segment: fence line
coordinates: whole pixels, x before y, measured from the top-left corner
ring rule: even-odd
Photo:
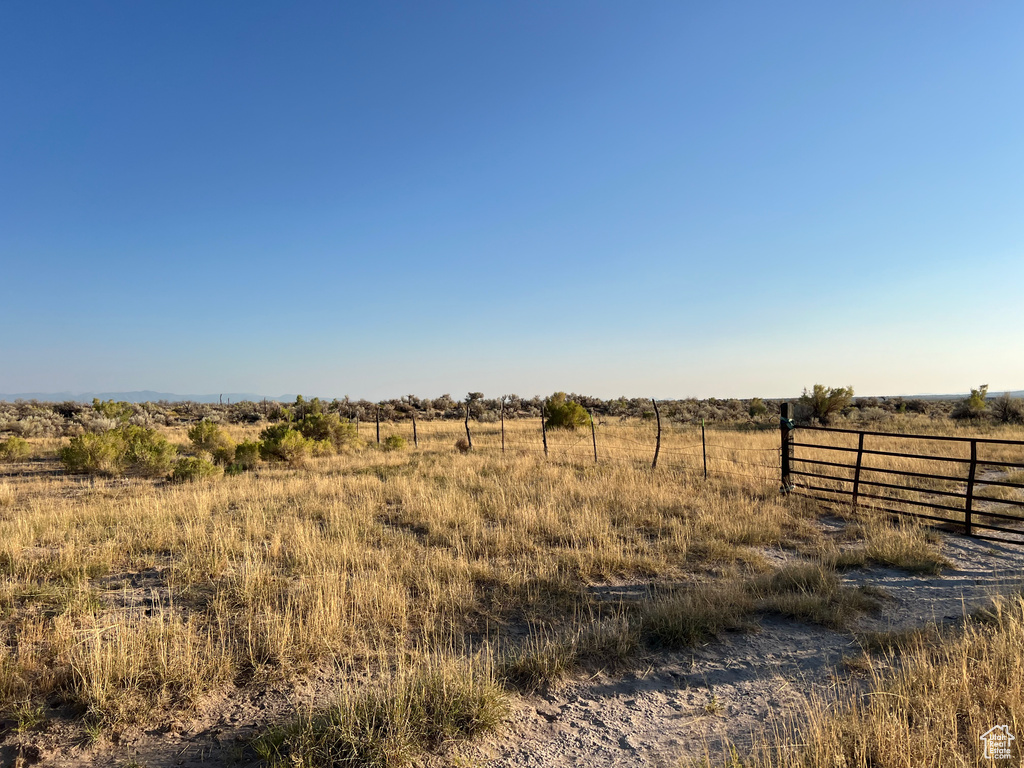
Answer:
[[[446,429],[436,422],[411,421],[414,448],[435,449],[446,444],[454,448],[457,440],[471,443],[471,450],[476,453],[494,451],[503,455],[542,454],[550,461],[583,462],[641,467],[645,462],[652,471],[686,471],[702,474],[705,479],[720,477],[752,479],[764,484],[776,484],[779,473],[779,448],[728,444],[742,434],[764,439],[766,430],[717,429],[698,424],[693,426],[661,423],[658,405],[654,400],[655,418],[650,425],[649,440],[639,439],[644,427],[603,422],[591,417],[589,427],[578,433],[548,428],[544,417],[536,428],[509,429],[501,412],[496,423],[475,422],[473,426],[464,410],[462,435],[445,422]],[[380,441],[388,433],[397,434],[408,431],[408,420],[381,423]],[[764,461],[754,461],[755,456],[764,456]]]

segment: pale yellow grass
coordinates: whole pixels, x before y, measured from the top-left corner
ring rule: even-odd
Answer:
[[[887,650],[884,665],[867,661],[867,690],[844,707],[814,699],[798,718],[779,717],[758,739],[751,755],[741,758],[733,747],[725,758],[705,759],[704,764],[752,768],[940,768],[1019,763],[1019,748],[1013,743],[1011,761],[985,758],[981,736],[997,725],[1006,725],[1018,739],[1024,720],[1024,667],[1019,663],[1024,651],[1024,599],[1019,595],[998,600],[994,607],[957,630],[905,633],[892,643],[874,643]]]
[[[501,455],[499,425],[475,425],[475,452],[459,456],[451,446],[460,431],[450,423],[419,424],[420,449],[386,453],[369,448],[350,455],[316,459],[303,471],[265,465],[253,473],[182,486],[139,480],[96,480],[55,475],[10,475],[0,487],[0,602],[6,605],[6,652],[0,682],[8,706],[57,691],[112,720],[144,716],[148,708],[185,705],[224,681],[253,674],[291,675],[324,663],[350,668],[387,662],[389,655],[431,648],[451,637],[481,637],[510,623],[570,617],[590,600],[584,587],[605,580],[667,576],[683,579],[704,566],[742,568],[747,546],[780,544],[794,526],[795,512],[771,485],[742,478],[703,482],[693,462],[664,452],[657,472],[649,469],[651,424],[614,426],[637,455],[593,464],[589,434],[549,433],[550,460],[526,447],[539,433],[539,425],[516,422],[506,426],[508,453]],[[743,446],[758,440],[770,453],[773,434],[725,435]],[[585,436],[592,461],[576,460],[566,451]],[[382,425],[382,438],[412,425]]]
[[[50,460],[0,480],[0,601],[4,642],[0,651],[0,707],[14,711],[57,697],[106,724],[146,719],[168,709],[185,709],[213,690],[256,679],[325,673],[342,680],[445,654],[455,657],[477,652],[530,625],[561,637],[578,635],[582,618],[612,621],[587,587],[604,582],[632,581],[689,584],[719,577],[733,581],[768,568],[759,548],[793,545],[826,546],[809,522],[820,511],[778,494],[778,433],[708,431],[710,479],[704,481],[699,430],[665,424],[657,471],[651,471],[655,426],[648,422],[598,424],[598,464],[589,432],[548,432],[549,458],[543,455],[539,421],[506,423],[506,453],[502,454],[500,424],[472,424],[475,451],[461,456],[452,446],[465,431],[450,422],[419,423],[420,448],[412,448],[411,423],[381,425],[381,437],[399,433],[410,441],[405,451],[383,452],[372,446],[340,456],[315,458],[302,470],[264,464],[255,472],[191,484],[67,477]],[[576,641],[573,653],[618,658],[633,644],[631,632],[610,632],[608,641]],[[256,437],[256,428],[235,428],[235,439]],[[173,442],[188,443],[183,430],[167,430]],[[375,440],[374,426],[361,424],[362,438]],[[38,444],[37,456],[56,447]]]

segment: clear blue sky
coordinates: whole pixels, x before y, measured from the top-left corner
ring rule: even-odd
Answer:
[[[403,394],[584,392],[607,396],[791,396],[810,384],[853,385],[859,394],[963,391],[986,381],[995,390],[1024,387],[1024,6],[1017,2],[698,3],[688,2],[323,2],[6,2],[0,9],[0,392],[152,389],[192,393],[237,391],[379,398]]]

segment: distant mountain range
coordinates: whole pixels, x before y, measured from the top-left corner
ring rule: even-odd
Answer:
[[[970,393],[963,393],[959,394],[937,394],[915,395],[906,395],[901,397],[907,398],[911,398],[937,400],[945,400],[962,399],[968,397]],[[1004,391],[998,390],[996,391],[989,391],[988,395],[988,399],[992,399],[1003,395]],[[1024,390],[1009,391],[1010,396],[1016,398],[1024,398]]]
[[[55,402],[74,401],[91,403],[94,398],[137,403],[162,401],[177,402],[189,401],[203,403],[231,402],[235,403],[245,401],[259,402],[263,400],[283,402],[293,402],[297,395],[291,394],[267,396],[250,393],[197,394],[178,394],[145,390],[143,391],[119,392],[73,393],[69,392],[43,393],[39,392],[0,394],[0,402],[12,402],[16,400],[36,400],[42,402]],[[899,397],[935,400],[953,400],[967,398],[968,392],[958,394],[939,394],[903,395]],[[1012,397],[1024,398],[1024,389],[1009,392]],[[989,399],[1003,395],[1002,390],[989,393]]]

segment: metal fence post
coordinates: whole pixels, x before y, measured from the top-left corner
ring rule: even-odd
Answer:
[[[594,456],[595,465],[598,463],[598,456],[596,438],[596,430],[593,412],[592,410],[589,414],[590,415],[592,436]]]
[[[792,431],[794,427],[790,412],[790,402],[781,403],[780,416],[781,446],[781,492],[785,494],[793,489],[791,474],[791,464],[793,448],[792,442]]]
[[[545,408],[542,403],[541,410],[542,432],[544,454],[546,458],[548,455],[548,445],[546,435],[546,419]]]
[[[707,468],[706,442],[705,437],[705,421],[703,417],[701,420],[701,429],[702,445],[703,463],[704,479],[707,480],[708,473]]]
[[[659,453],[660,453],[661,437],[662,432],[661,429],[661,425],[660,414],[656,400],[652,398],[652,402],[657,420],[657,430],[656,447],[652,463],[652,469],[656,469]]]
[[[973,438],[970,442],[971,453],[968,479],[965,502],[964,524],[965,534],[969,536],[973,535],[972,515],[973,507],[973,496],[975,483],[977,463],[977,440]]]
[[[853,485],[852,502],[854,507],[858,507],[859,497],[859,487],[865,434],[862,431],[859,435],[858,447]]]

